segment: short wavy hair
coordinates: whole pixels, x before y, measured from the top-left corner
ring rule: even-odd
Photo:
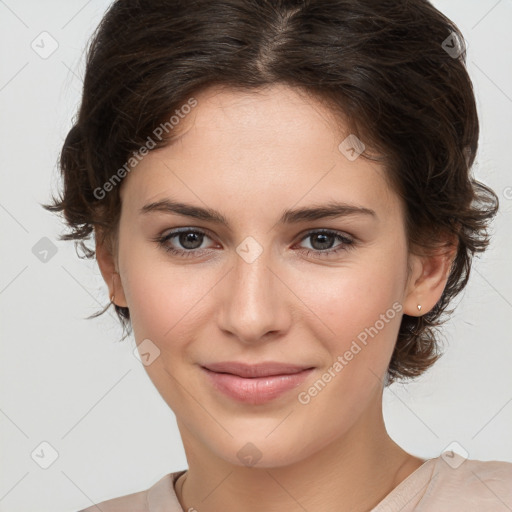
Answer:
[[[197,93],[215,84],[247,91],[278,83],[304,90],[320,100],[367,146],[362,157],[378,160],[385,165],[387,179],[404,203],[408,251],[427,254],[456,239],[457,247],[444,293],[433,309],[420,317],[403,316],[387,374],[387,383],[419,376],[440,357],[438,326],[447,319],[449,303],[466,287],[474,254],[485,250],[490,241],[488,225],[498,210],[498,197],[490,188],[474,179],[471,171],[477,150],[479,125],[472,84],[466,68],[466,45],[458,27],[425,0],[119,0],[112,3],[92,37],[87,50],[83,92],[78,114],[64,142],[59,161],[64,185],[59,197],[43,207],[52,212],[62,212],[70,232],[60,236],[60,240],[75,240],[87,259],[96,255],[84,242],[96,231],[111,246],[117,235],[121,205],[118,186],[101,196],[98,192],[148,139],[154,130]],[[114,306],[123,327],[131,331],[129,308]],[[167,134],[154,145],[157,149],[171,142],[175,132],[166,129]],[[101,315],[109,305],[91,317]]]

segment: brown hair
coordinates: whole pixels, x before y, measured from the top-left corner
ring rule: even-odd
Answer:
[[[484,251],[489,243],[488,224],[498,209],[498,198],[491,189],[472,178],[471,171],[477,150],[479,126],[472,84],[465,66],[465,42],[457,26],[425,0],[117,0],[111,5],[92,38],[88,50],[82,100],[75,123],[66,138],[59,158],[64,187],[61,197],[44,208],[63,213],[71,232],[59,237],[63,240],[76,240],[88,259],[96,254],[84,244],[96,227],[107,242],[116,239],[120,213],[119,186],[109,187],[109,193],[98,193],[113,177],[132,156],[151,139],[157,148],[169,143],[175,135],[168,120],[198,92],[212,85],[223,85],[247,91],[279,82],[309,92],[341,117],[367,148],[362,157],[371,158],[370,148],[385,165],[388,179],[403,201],[409,251],[437,250],[450,235],[458,245],[444,294],[432,310],[420,317],[404,315],[388,372],[388,383],[420,375],[440,357],[437,328],[445,319],[446,307],[468,282],[473,253]],[[114,306],[124,328],[131,328],[129,308]],[[155,142],[155,127],[166,125],[166,135]]]

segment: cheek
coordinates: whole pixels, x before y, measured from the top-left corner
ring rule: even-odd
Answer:
[[[199,280],[199,274],[179,269],[164,265],[160,268],[155,264],[150,272],[132,272],[126,292],[126,297],[129,305],[133,328],[135,333],[145,337],[153,337],[162,343],[173,338],[188,325],[200,309],[201,300],[209,289],[203,275]]]
[[[401,321],[406,262],[398,252],[389,250],[387,259],[383,257],[381,251],[378,258],[372,258],[370,253],[367,261],[362,261],[337,269],[331,269],[330,273],[323,271],[302,282],[298,295],[304,297],[304,301],[321,321],[315,323],[320,326],[313,336],[322,341],[333,361],[339,356],[350,362],[351,367],[367,366],[379,374],[385,371],[396,340]]]
[[[190,398],[184,390],[183,384],[187,379],[182,373],[187,357],[186,347],[194,335],[194,327],[205,303],[205,295],[214,283],[208,284],[204,274],[193,270],[194,265],[177,267],[165,262],[156,262],[154,256],[151,265],[145,265],[145,261],[137,251],[132,251],[125,263],[124,271],[127,278],[123,285],[127,302],[129,306],[133,332],[137,345],[148,338],[156,347],[149,345],[156,356],[145,368],[148,375],[166,403],[175,411],[185,411]]]
[[[154,339],[156,344],[161,344],[175,337],[188,324],[201,307],[201,300],[210,287],[204,278],[204,272],[198,272],[196,265],[173,265],[163,250],[157,249],[148,243],[138,242],[128,237],[124,240],[120,240],[120,266],[124,276],[123,288],[130,311],[131,322],[137,343],[145,338]]]
[[[389,272],[383,272],[382,266],[374,271],[368,267],[358,268],[342,269],[338,275],[328,275],[320,276],[308,285],[304,284],[301,293],[307,300],[306,304],[311,304],[311,308],[330,329],[333,336],[344,338],[349,335],[355,335],[366,327],[372,325],[384,314],[389,310],[395,311],[392,305],[402,299],[402,278]]]
[[[328,355],[322,375],[308,388],[303,389],[298,401],[312,417],[323,417],[329,423],[339,429],[347,428],[379,394],[395,344],[402,315],[400,288],[400,275],[382,271],[382,266],[375,271],[366,266],[362,268],[344,268],[337,279],[317,279],[314,285],[303,291],[308,294],[307,304],[313,304],[312,309],[319,314],[323,323],[312,335],[321,342]],[[315,425],[307,423],[313,436]],[[326,329],[323,325],[327,325],[331,330]]]

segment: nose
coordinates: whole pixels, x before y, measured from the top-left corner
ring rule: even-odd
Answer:
[[[234,266],[225,278],[223,285],[220,290],[221,294],[217,318],[219,327],[224,333],[233,336],[240,342],[246,344],[255,344],[275,339],[282,336],[289,329],[292,322],[291,314],[293,309],[290,305],[293,295],[284,283],[283,277],[271,262],[268,251],[264,251],[251,263],[235,253]]]

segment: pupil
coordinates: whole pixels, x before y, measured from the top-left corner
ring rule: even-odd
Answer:
[[[314,247],[319,250],[326,249],[330,248],[331,243],[330,245],[329,241],[333,242],[332,241],[332,235],[326,234],[318,234],[313,237],[313,240],[320,240],[320,247]],[[311,245],[315,246],[315,242]]]
[[[190,233],[184,233],[180,234],[180,242],[182,246],[189,249],[193,249],[198,248],[193,244],[197,244],[197,240],[201,235],[197,233],[192,233],[188,232]],[[191,244],[192,246],[188,245]],[[201,245],[200,242],[199,245]]]

